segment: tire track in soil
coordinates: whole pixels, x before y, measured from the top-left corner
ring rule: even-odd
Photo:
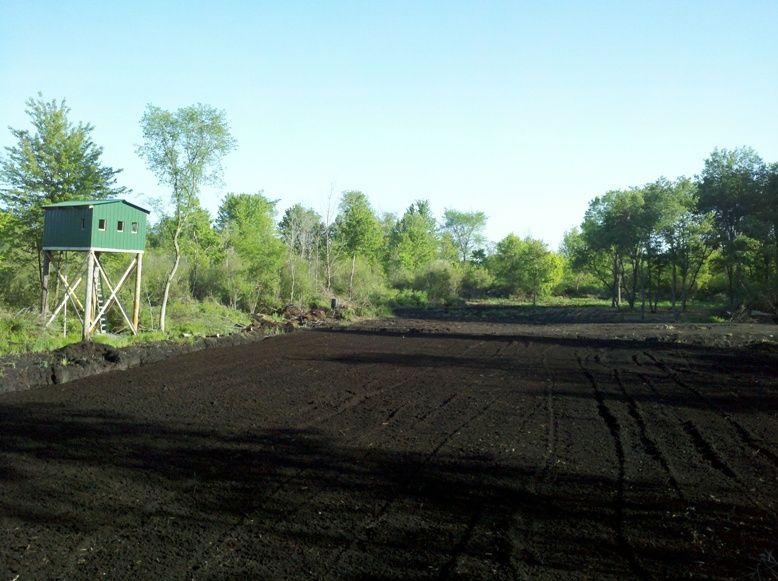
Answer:
[[[649,352],[643,352],[655,365],[659,369],[675,384],[693,394],[702,401],[712,410],[721,416],[734,430],[743,444],[752,449],[756,456],[768,459],[772,463],[774,467],[778,468],[778,456],[770,451],[759,445],[757,440],[751,432],[736,420],[733,416],[717,405],[701,392],[681,379],[676,372],[663,361],[659,359]]]
[[[442,411],[453,401],[460,395],[455,393],[445,399],[432,409],[420,416],[417,416],[408,429],[409,431],[421,424],[431,417],[435,416]],[[380,431],[385,429],[396,415],[399,410],[399,408],[390,412],[386,419],[378,424],[376,424],[347,441],[352,442],[358,437],[362,438],[365,434]],[[481,341],[476,344],[465,349],[459,356],[460,357],[476,348],[485,345],[487,341]],[[363,453],[360,457],[360,461],[366,459],[370,454],[374,453],[375,449],[371,444]],[[419,377],[415,377],[406,379],[398,383],[405,384]],[[325,488],[316,493],[312,498],[313,499],[317,497],[327,489]],[[391,391],[391,389],[381,390],[381,393]],[[326,420],[322,420],[316,424],[322,424]],[[368,398],[359,403],[364,403]],[[407,402],[400,406],[401,409]],[[392,386],[393,389],[399,386]],[[350,409],[356,406],[349,406]]]
[[[309,421],[298,425],[295,429],[304,429],[309,428],[323,424],[343,414],[375,397],[396,389],[409,382],[413,378],[405,378],[397,382],[363,393],[356,393],[337,406],[335,410],[317,417]],[[365,387],[378,382],[378,380],[374,380],[361,387]]]
[[[220,535],[218,540],[208,547],[206,551],[198,556],[195,562],[189,562],[188,571],[193,575],[202,575],[219,560],[211,561],[208,556],[215,553],[215,560],[222,556],[221,548],[235,532],[253,520],[251,515],[261,512],[282,492],[294,481],[304,478],[306,474],[313,472],[316,468],[297,468],[291,474],[279,481],[263,498],[262,502],[249,513],[241,515],[240,519]],[[409,382],[411,378],[406,378],[402,380],[360,396],[350,398],[333,412],[318,417],[295,428],[310,428],[324,423],[366,402],[374,397],[395,389]],[[298,512],[304,506],[314,500],[327,489],[316,489],[313,494],[307,497],[292,509],[284,512],[282,516],[288,518]],[[389,421],[398,414],[400,408],[395,409],[380,426],[386,426]],[[345,438],[345,443],[352,441],[363,434],[355,434],[350,438]]]
[[[681,418],[676,412],[670,412],[675,421],[686,435],[696,453],[703,458],[708,465],[710,465],[729,478],[737,482],[739,478],[732,468],[726,463],[714,449],[704,438],[694,423],[690,420]],[[642,373],[637,373],[638,377],[649,387],[659,400],[666,403],[668,399],[662,395],[653,380],[648,376]],[[663,409],[669,408],[669,405],[664,405]]]
[[[648,433],[661,447],[670,463],[681,462],[684,458],[680,456],[672,454],[667,446],[670,440],[664,440],[664,434],[657,434],[655,421],[667,413],[673,413],[674,412],[680,415],[674,416],[665,415],[669,419],[668,428],[672,423],[672,432],[673,436],[678,436],[679,446],[685,452],[688,450],[694,460],[694,449],[692,449],[693,443],[688,433],[684,434],[682,425],[687,416],[686,409],[678,407],[678,395],[680,394],[682,399],[690,400],[683,397],[683,390],[675,389],[670,384],[671,380],[667,379],[662,375],[654,372],[652,367],[647,358],[640,357],[635,363],[640,370],[646,372],[657,382],[657,386],[666,392],[668,405],[659,405],[654,408],[653,404],[645,402],[638,394],[642,395],[645,391],[642,386],[635,386],[628,380],[631,370],[621,369],[622,377],[626,384],[626,390],[632,394],[642,407],[640,410],[647,425],[648,429]],[[363,404],[354,406],[341,414],[342,418],[336,422],[337,427],[344,427],[347,433],[350,426],[354,425],[351,423],[352,418],[356,420],[359,426],[367,425],[366,421],[375,417],[375,421],[390,428],[386,431],[396,434],[400,428],[405,426],[413,416],[420,406],[414,408],[413,404],[418,402],[411,399],[407,402],[411,411],[404,408],[404,404],[398,402],[398,397],[407,397],[405,393],[401,394],[391,395],[391,392],[387,392],[387,397],[376,396],[377,401],[363,402]],[[612,413],[616,413],[616,417],[621,423],[621,427],[624,431],[620,432],[619,436],[622,441],[622,447],[630,446],[625,450],[627,474],[629,477],[626,481],[626,493],[628,502],[625,509],[627,511],[625,525],[631,541],[636,543],[637,541],[632,536],[632,524],[630,515],[632,496],[632,492],[630,479],[632,472],[632,461],[631,450],[638,447],[633,444],[634,427],[631,420],[626,417],[627,406],[622,407],[621,403],[615,404],[609,401],[611,396],[616,395],[615,387],[602,372],[599,367],[592,366],[590,358],[584,356],[585,365],[589,367],[600,382],[600,387],[603,391],[605,401],[610,407]],[[466,511],[465,514],[461,514],[455,530],[459,534],[464,528],[466,531],[465,535],[459,538],[453,550],[460,554],[468,550],[469,547],[473,547],[476,540],[480,541],[479,531],[485,526],[481,519],[481,514],[476,511],[471,514],[469,519]],[[713,435],[717,437],[716,426],[722,424],[716,413],[712,413],[702,406],[693,405],[694,408],[703,408],[703,411],[693,410],[692,417],[698,424],[691,424],[695,430],[700,433],[711,439],[709,430],[713,430]],[[469,444],[472,440],[472,435],[476,433],[476,427],[491,426],[497,417],[502,417],[503,412],[514,406],[503,405],[502,402],[494,405],[490,411],[483,415],[481,420],[473,423],[467,430],[467,434],[465,438]],[[596,418],[591,415],[595,408],[588,399],[582,399],[581,407],[575,409],[585,409],[587,415],[593,422],[595,440],[602,441],[605,445],[604,455],[609,458],[611,454],[607,448],[608,446],[607,441],[602,439],[605,435],[600,424],[605,418]],[[682,377],[688,381],[692,386],[697,387],[705,393],[704,383],[694,383],[698,380],[686,375],[686,371],[674,364],[674,359],[670,358],[668,361],[675,369],[673,371],[683,373]],[[422,438],[432,434],[433,437],[442,435],[440,430],[435,435],[433,429],[425,427],[415,434],[413,444],[418,446],[418,444],[426,441]],[[466,408],[466,404],[456,398],[458,394],[441,393],[437,391],[438,396],[441,400],[444,395],[451,398],[449,402],[453,401],[456,405],[457,414],[453,416],[455,417],[463,412]],[[244,538],[229,539],[231,543],[237,543],[244,542],[243,548],[252,548],[251,542],[257,539],[252,538],[253,532],[248,531],[244,531]],[[726,448],[721,448],[722,452],[731,450],[734,445],[737,451],[737,440],[735,434],[728,434],[729,430],[725,428],[726,438]],[[707,473],[711,474],[715,479],[721,481],[720,471],[712,470],[704,463],[700,461],[698,470],[701,474],[703,469]],[[623,565],[618,562],[622,559],[615,554],[610,562],[615,568],[622,569]],[[237,553],[233,553],[232,558],[239,559],[236,561],[229,561],[229,565],[236,567],[240,565],[241,554]],[[544,403],[542,399],[542,392],[539,388],[534,399],[526,401],[536,403]],[[424,407],[422,411],[426,412],[433,402],[435,400],[432,397],[423,399]],[[392,515],[397,514],[398,506],[394,510],[390,509],[389,513],[386,517],[385,522],[393,524]],[[567,408],[561,407],[562,414],[559,420],[563,429],[565,426],[564,422],[568,419],[565,414]],[[610,485],[606,485],[605,493],[609,499],[613,499],[612,480]],[[568,431],[565,429],[560,431],[558,436],[560,443],[566,440]],[[483,515],[484,520],[492,526],[493,516],[488,512]],[[387,373],[385,383],[398,379],[398,375]],[[566,371],[570,371],[570,377],[580,374],[576,374],[575,363],[573,362],[572,367],[566,368]],[[566,401],[561,394],[556,399],[557,406],[564,405]],[[707,521],[699,520],[705,524],[708,522],[713,523],[717,523],[722,522],[722,519],[714,520],[715,514]],[[534,448],[533,458],[540,458],[542,449]],[[359,377],[360,373],[350,373],[346,379],[351,380]],[[703,494],[712,489],[704,486],[700,486],[699,492]],[[283,505],[287,503],[287,498],[282,498],[282,502],[273,502],[274,506]],[[683,545],[679,539],[678,549],[691,546],[686,541]],[[218,570],[210,570],[209,573],[213,575],[227,570],[221,568]],[[461,398],[465,398],[470,391],[460,389]],[[288,500],[293,502],[297,500],[298,496],[294,494],[290,494]],[[143,524],[137,526],[144,526],[146,532],[151,532],[153,537],[155,531]],[[345,399],[343,391],[341,389],[338,393],[338,400]],[[599,464],[602,460],[602,453],[598,453],[595,458]],[[764,468],[769,471],[770,464],[765,461],[759,463],[764,464]],[[744,471],[744,483],[749,483],[753,480],[748,478]],[[356,522],[356,518],[353,516],[342,522]],[[452,573],[456,576],[457,570],[455,561],[452,567]],[[588,397],[586,385],[581,393],[585,398]],[[303,575],[310,571],[298,569],[298,575]],[[270,483],[270,480],[264,473],[260,478]],[[321,568],[312,569],[320,573],[324,570],[325,562]],[[743,419],[737,412],[733,411],[734,418]],[[485,507],[487,511],[494,508],[486,502]],[[185,549],[184,554],[193,550],[197,550],[196,546],[189,549]],[[612,513],[607,504],[604,506],[606,513]],[[261,554],[263,549],[266,551],[268,547],[256,547]],[[442,548],[440,554],[445,558],[447,555]],[[703,377],[716,377],[712,374],[703,374]],[[295,424],[299,421],[300,415],[295,415]],[[345,557],[341,562],[341,568],[347,562]],[[297,519],[294,524],[303,524],[301,519]],[[333,402],[331,398],[327,403],[330,406],[338,401]],[[306,553],[309,562],[313,562],[310,557],[311,553]],[[311,477],[301,484],[308,484],[312,479]],[[468,546],[468,540],[474,535],[477,536],[472,540]],[[228,562],[224,561],[220,564],[223,567],[227,566]],[[558,469],[554,469],[550,477],[556,474]],[[707,571],[715,573],[718,571],[708,568]],[[229,555],[222,555],[222,559],[230,558]],[[726,381],[726,378],[716,378],[722,382]],[[299,402],[304,407],[305,401],[300,399]],[[540,382],[532,386],[542,387]],[[377,385],[373,384],[369,389],[375,389]],[[479,402],[477,399],[474,403],[484,403],[484,399]],[[522,384],[522,388],[526,390],[527,384]],[[532,425],[540,427],[539,421]],[[638,557],[643,559],[643,555],[638,552]],[[383,429],[376,426],[372,429],[377,430]],[[718,445],[718,440],[714,439],[713,443]],[[585,351],[582,351],[582,356],[589,353]],[[358,545],[357,548],[360,551],[364,549]],[[768,536],[763,535],[762,539],[768,539]],[[249,535],[249,540],[245,541],[246,535]],[[371,555],[376,563],[375,554]],[[291,464],[288,469],[295,469]],[[748,427],[750,425],[744,422],[744,426]],[[480,571],[484,572],[487,569],[481,568]],[[262,553],[263,556],[268,556],[268,553]],[[333,407],[329,407],[328,411],[332,411]],[[467,411],[475,411],[472,407]],[[500,410],[500,414],[496,414],[496,410]],[[364,516],[364,512],[360,514],[356,516]],[[198,542],[198,546],[206,544]],[[448,459],[448,449],[445,454]],[[222,527],[229,522],[223,522]],[[333,429],[328,431],[335,434]],[[283,469],[288,475],[287,468]],[[401,506],[405,506],[404,499]],[[730,521],[723,521],[724,525]],[[609,527],[605,529],[607,535]],[[114,559],[114,563],[121,562]],[[234,517],[239,517],[239,514],[235,514]],[[430,440],[428,445],[434,443]],[[450,448],[455,449],[456,444]],[[301,413],[306,413],[304,408]],[[541,484],[546,480],[541,479]],[[76,538],[76,543],[81,539]],[[572,406],[568,410],[573,411]],[[723,410],[728,411],[727,406]],[[538,435],[542,435],[542,429]],[[423,448],[421,452],[427,452]],[[692,496],[691,490],[688,495]],[[38,572],[44,570],[39,568]],[[733,540],[736,533],[733,533]],[[283,552],[280,557],[283,559]],[[498,350],[498,355],[502,352]],[[334,381],[339,381],[336,377]],[[580,387],[580,382],[576,382]],[[315,410],[309,408],[311,412]],[[459,419],[464,419],[461,415]],[[384,421],[389,422],[384,425]],[[274,476],[271,472],[269,476]],[[452,381],[451,385],[456,384]],[[296,549],[291,548],[292,552]],[[739,464],[734,466],[738,468]],[[161,488],[164,490],[164,484]],[[137,492],[134,497],[137,498]],[[346,539],[341,542],[347,542]],[[228,551],[232,549],[227,547]],[[565,375],[565,379],[569,376]],[[753,435],[757,435],[756,431]],[[612,468],[609,472],[613,472]],[[373,499],[377,498],[373,495]],[[643,562],[648,564],[648,561]],[[293,422],[286,422],[290,424]],[[683,477],[681,481],[683,484]]]
[[[648,436],[647,418],[640,410],[641,406],[630,392],[626,389],[626,385],[623,380],[621,371],[614,369],[614,376],[618,386],[628,401],[628,411],[635,421],[641,431],[640,435],[641,443],[649,456],[659,463],[667,476],[669,482],[681,502],[687,505],[691,503],[690,499],[683,491],[680,484],[671,467],[670,463],[657,442]],[[646,375],[638,371],[633,373],[642,381],[657,398],[657,402],[664,400],[654,385]],[[662,419],[669,424],[678,419],[675,415],[671,419],[666,412],[667,405],[657,406],[655,410]],[[680,524],[681,529],[691,538],[695,533],[695,529],[687,519]],[[639,354],[633,354],[631,359],[639,367],[643,366],[639,363]],[[642,440],[645,432],[647,441]]]
[[[553,453],[555,438],[555,425],[552,396],[553,391],[549,385],[550,377],[546,356],[546,352],[550,349],[550,345],[541,347],[541,362],[549,378],[546,382],[546,397],[541,401],[536,403],[526,414],[516,430],[517,433],[523,433],[526,427],[535,416],[545,401],[549,415],[547,419],[547,451],[541,464],[542,468],[537,469],[531,478],[537,480],[540,473],[544,476],[550,465],[550,458]],[[456,569],[474,535],[478,525],[487,509],[486,502],[480,502],[470,515],[465,531],[452,549],[451,556],[438,573],[438,579],[448,579]],[[513,528],[518,513],[513,512],[508,519],[498,519],[496,528],[501,531],[496,550],[498,560],[502,566],[509,570],[513,578],[517,578],[521,576],[517,566],[513,561],[514,544],[510,537],[510,532]],[[506,349],[513,347],[518,351],[522,346],[525,350],[530,347],[531,342],[525,341],[521,344],[513,339],[508,345],[498,351],[496,355],[502,354]]]
[[[618,369],[614,369],[613,372],[616,383],[624,396],[628,404],[628,412],[638,427],[640,442],[645,451],[653,460],[659,464],[666,475],[669,482],[672,487],[681,500],[685,499],[678,482],[666,458],[655,441],[649,435],[646,421],[635,398],[628,392],[622,378],[621,373]],[[637,356],[633,354],[633,362]]]
[[[208,547],[207,555],[217,551],[217,557],[224,553],[219,550],[237,530],[243,527],[252,520],[251,515],[261,511],[294,481],[315,470],[314,468],[300,468],[280,482],[264,497],[262,502],[248,514],[244,514],[239,520],[220,536],[220,540]],[[374,390],[371,392],[350,398],[333,412],[319,417],[295,428],[308,428],[323,424],[355,408],[376,396],[388,393],[418,377],[407,377],[386,387]],[[310,495],[278,516],[286,520],[296,515],[306,506],[334,487],[333,483],[318,488]],[[454,393],[445,399],[437,406],[414,420],[409,429],[412,429],[444,410],[460,394]],[[187,568],[190,574],[202,574],[212,567],[215,561],[209,561],[205,555],[199,555],[196,563],[190,563]],[[399,410],[407,404],[406,402],[391,411],[385,420],[369,429],[373,432],[383,430],[396,417]],[[457,357],[460,357],[488,343],[482,340],[464,349]],[[374,448],[367,448],[359,458],[363,461],[374,452]],[[364,436],[367,432],[363,431],[345,440],[346,444]],[[207,563],[200,567],[199,563]]]
[[[618,472],[616,502],[614,507],[615,515],[614,527],[617,545],[621,556],[627,561],[632,572],[637,578],[648,579],[648,574],[638,561],[633,549],[627,540],[624,529],[625,481],[625,455],[623,443],[621,437],[621,428],[618,420],[608,407],[605,401],[604,395],[594,376],[585,366],[580,354],[576,353],[577,362],[583,374],[591,384],[597,404],[598,412],[606,426],[613,442],[618,463]]]
[[[488,403],[447,435],[432,449],[415,469],[400,482],[398,492],[384,503],[374,515],[364,520],[359,526],[361,530],[370,531],[378,527],[390,508],[404,493],[408,487],[425,468],[429,463],[451,439],[484,415],[500,399],[497,395],[490,399]],[[464,532],[452,549],[451,556],[438,573],[438,578],[443,579],[448,578],[457,565],[483,516],[486,511],[485,503],[481,502],[470,515]],[[337,553],[327,572],[328,575],[335,569],[344,555],[363,539],[354,534],[351,542]],[[521,346],[518,341],[512,340],[506,345],[498,345],[497,350],[490,357],[495,358],[503,354],[506,349],[513,347],[517,348]],[[532,412],[528,414],[520,425],[519,430],[523,430],[535,412],[534,407]],[[486,342],[482,341],[461,353],[463,354],[482,345]],[[454,394],[445,400],[445,404],[451,401],[459,394]],[[529,348],[529,342],[525,342],[523,348]],[[430,415],[426,413],[424,420]],[[420,423],[415,422],[414,427]]]
[[[738,476],[735,473],[723,460],[710,443],[706,441],[695,425],[690,419],[681,424],[684,431],[691,439],[697,452],[713,467],[729,478],[739,480]]]
[[[661,394],[654,383],[649,376],[641,372],[633,372],[656,398],[657,406],[654,411],[661,418],[668,424],[678,423],[682,423],[679,417],[674,413],[668,413],[669,406],[667,398]],[[669,473],[673,475],[673,479],[678,487],[678,492],[681,499],[688,502],[689,500],[681,488],[681,484],[670,466],[670,462],[662,452],[657,443],[657,448],[665,459]]]
[[[487,404],[483,406],[455,429],[447,433],[444,437],[422,460],[410,473],[405,475],[398,483],[398,490],[394,495],[383,503],[375,514],[363,520],[358,529],[365,531],[377,527],[383,519],[391,505],[399,499],[425,467],[454,436],[459,433],[477,419],[486,413],[497,401],[499,397],[495,396],[489,400]],[[325,576],[330,575],[337,566],[344,554],[350,550],[359,542],[363,540],[354,534],[349,544],[337,552],[332,562],[326,571]]]
[[[388,386],[374,390],[365,394],[356,394],[344,402],[333,412],[325,414],[305,423],[295,426],[295,429],[308,428],[321,425],[365,403],[374,397],[388,393],[419,377],[407,377]],[[410,427],[413,428],[431,416],[437,413],[453,401],[459,394],[454,393],[434,408],[417,419]],[[297,477],[311,470],[309,469],[300,469],[279,485],[268,498],[272,498],[283,487]],[[399,413],[399,408],[392,411],[380,425],[374,425],[372,430],[376,430],[386,426]],[[463,350],[457,357],[462,357],[467,353],[486,344],[486,341],[479,341]],[[352,442],[358,437],[364,437],[364,431],[351,438],[345,440],[344,443]],[[369,448],[363,455],[362,459],[372,452]],[[374,380],[365,385],[375,384]],[[400,408],[407,405],[406,401]]]
[[[552,460],[556,452],[558,440],[558,421],[554,400],[557,384],[556,379],[548,364],[547,352],[551,349],[550,343],[540,352],[541,364],[546,375],[545,385],[546,387],[544,400],[536,405],[532,412],[523,425],[529,421],[545,403],[546,420],[545,449],[541,464],[530,477],[526,485],[526,489],[532,496],[536,495],[551,475],[553,465]],[[520,570],[519,563],[537,564],[541,561],[533,554],[529,548],[537,534],[538,524],[535,520],[517,527],[517,522],[526,519],[520,511],[515,511],[510,516],[504,528],[500,553],[503,557],[514,578],[527,577],[526,573]],[[515,537],[511,538],[511,532],[519,529],[528,531],[522,547],[516,546]]]
[[[307,505],[326,492],[331,489],[334,485],[327,485],[317,489],[306,499],[294,507],[284,512],[284,516],[288,518],[298,513]],[[416,418],[410,427],[411,429],[427,421],[427,419],[434,417],[455,400],[458,394],[454,394],[447,398],[439,405],[421,417],[421,419]],[[398,414],[390,413],[391,419],[388,418],[378,424],[374,424],[371,428],[364,430],[343,442],[345,444],[353,442],[359,438],[363,438],[365,435],[383,430],[390,424],[392,419]],[[268,498],[270,500],[283,490],[288,483],[315,469],[301,469],[300,471],[291,476],[278,487]],[[371,445],[359,456],[359,461],[363,461],[373,454],[377,448]]]
[[[753,496],[751,492],[731,466],[727,463],[709,442],[703,436],[696,425],[690,420],[683,419],[676,412],[671,412],[673,417],[689,439],[693,448],[698,455],[704,459],[706,464],[711,466],[730,480],[738,487],[746,500],[755,507],[763,511],[770,512],[769,508]],[[640,373],[638,375],[641,379],[654,393],[660,401],[666,402],[667,398],[663,396],[654,383],[647,375]],[[662,409],[669,408],[666,404]]]

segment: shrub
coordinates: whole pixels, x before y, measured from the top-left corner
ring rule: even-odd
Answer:
[[[486,296],[494,283],[494,278],[490,272],[484,267],[476,265],[468,265],[465,270],[462,278],[461,287],[461,294],[463,298],[476,298]]]
[[[451,262],[444,260],[436,260],[429,265],[421,272],[416,275],[414,286],[415,290],[425,291],[430,302],[448,302],[452,301],[458,297],[462,276],[455,266]]]
[[[423,307],[427,305],[428,301],[428,297],[426,291],[411,289],[403,289],[398,291],[394,299],[395,306],[414,308]]]

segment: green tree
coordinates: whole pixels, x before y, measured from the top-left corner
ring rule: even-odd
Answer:
[[[647,237],[645,220],[643,192],[636,187],[629,190],[607,192],[604,196],[597,197],[590,203],[581,226],[582,237],[588,250],[590,263],[594,267],[607,263],[610,274],[609,288],[611,292],[613,306],[619,306],[622,301],[622,289],[625,290],[630,307],[634,307],[639,283],[640,264],[643,258],[644,244]]]
[[[250,313],[254,314],[260,304],[269,305],[273,303],[278,295],[280,280],[280,269],[283,261],[284,245],[278,237],[275,221],[275,202],[268,199],[261,192],[256,194],[227,194],[218,211],[217,226],[224,236],[226,248],[234,253],[237,264],[234,273],[240,277],[239,287],[241,298]]]
[[[12,270],[10,262],[10,256],[13,249],[12,241],[15,239],[4,235],[0,235],[0,288],[4,289],[2,300],[8,301],[7,291],[9,287],[9,279],[12,274]],[[0,210],[0,234],[5,233],[12,218],[8,212]]]
[[[647,299],[651,311],[656,312],[661,285],[662,272],[667,262],[664,240],[661,230],[664,225],[673,221],[675,208],[672,203],[674,190],[673,185],[667,178],[661,177],[655,181],[647,184],[641,188],[643,203],[640,229],[643,237],[643,243],[642,262],[639,266],[641,276],[640,285],[643,290],[643,305]]]
[[[743,272],[743,263],[747,258],[744,254],[744,250],[752,245],[743,243],[745,237],[749,236],[748,217],[758,208],[761,190],[764,186],[767,170],[764,162],[753,149],[746,147],[731,150],[723,149],[715,149],[705,161],[702,173],[699,177],[699,204],[701,211],[712,211],[718,237],[718,243],[721,249],[721,259],[727,278],[730,307],[734,307],[741,302],[744,283]]]
[[[589,250],[578,226],[564,232],[563,240],[560,246],[559,253],[564,262],[563,289],[576,295],[598,286],[598,282],[603,279],[607,285],[608,276],[598,277],[598,271],[607,272],[608,264],[590,264]]]
[[[198,206],[199,193],[204,185],[219,183],[221,179],[221,161],[236,145],[231,135],[223,112],[207,105],[197,104],[170,112],[149,104],[141,120],[143,142],[136,151],[161,184],[170,188],[172,211],[172,238],[175,254],[174,261],[167,277],[160,312],[160,329],[164,332],[170,286],[175,277],[181,258],[181,235]]]
[[[486,240],[483,231],[485,229],[487,218],[485,212],[462,212],[447,208],[444,212],[443,230],[449,234],[458,252],[460,261],[465,262],[472,258],[472,253],[484,244]]]
[[[490,265],[498,284],[509,294],[515,294],[521,292],[530,297],[535,305],[538,298],[547,296],[550,292],[561,280],[563,272],[563,261],[559,256],[549,250],[543,241],[530,238],[521,239],[514,234],[510,234],[497,244],[495,251],[490,258]]]
[[[117,176],[121,171],[101,164],[103,149],[94,143],[91,136],[95,127],[86,123],[73,124],[68,118],[70,110],[64,101],[45,101],[39,93],[37,98],[31,98],[25,102],[32,129],[9,129],[16,143],[5,148],[5,154],[0,160],[0,204],[10,216],[2,225],[2,237],[8,240],[16,240],[14,251],[8,258],[16,258],[15,262],[28,264],[32,254],[36,256],[40,272],[44,205],[75,199],[100,199],[127,193],[128,189],[116,185]]]
[[[338,243],[352,258],[351,270],[348,288],[349,297],[353,297],[353,284],[356,268],[356,260],[358,255],[371,260],[377,259],[380,254],[383,242],[383,233],[381,224],[370,205],[366,195],[358,191],[347,191],[343,193],[340,205],[340,212],[335,223]]]
[[[688,298],[697,283],[699,275],[714,249],[713,236],[714,231],[712,214],[698,211],[698,194],[696,184],[688,178],[680,177],[667,189],[663,202],[663,210],[657,229],[666,247],[666,252],[671,268],[671,304],[675,311],[680,289],[681,311],[685,311]]]
[[[320,215],[312,209],[306,208],[300,204],[296,204],[286,210],[279,224],[279,230],[282,238],[286,245],[292,249],[299,255],[306,259],[311,259],[317,252],[324,226]]]
[[[213,227],[211,217],[208,211],[198,206],[193,209],[190,217],[184,225],[179,240],[182,258],[186,259],[189,267],[187,271],[190,294],[199,300],[206,298],[212,290],[204,279],[211,267],[222,259],[222,242],[218,232]],[[149,246],[157,248],[165,253],[174,254],[173,242],[175,227],[175,220],[170,216],[165,216],[152,228],[148,235]]]
[[[772,274],[773,278],[769,298],[774,313],[778,316],[778,163],[773,163],[768,169],[766,178],[762,208],[764,218],[771,226],[770,234],[772,241],[773,254],[772,258],[773,262],[773,267]]]
[[[408,208],[400,220],[396,222],[389,236],[389,266],[394,271],[401,271],[412,273],[428,265],[436,258],[438,250],[437,226],[428,201],[424,200],[418,200]]]
[[[302,261],[308,273],[313,273],[315,279],[307,287],[318,286],[318,269],[319,251],[324,232],[324,227],[321,217],[313,209],[303,207],[300,203],[287,209],[279,225],[281,236],[287,248],[287,260],[288,282],[289,298],[290,302],[294,302],[298,283],[298,267]]]

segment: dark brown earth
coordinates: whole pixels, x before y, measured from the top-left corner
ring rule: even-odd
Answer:
[[[778,327],[681,325],[608,319],[607,312],[576,309],[482,309],[416,318],[419,313],[344,329],[303,331],[244,345],[211,349],[136,368],[29,391],[0,394],[0,579],[157,578],[187,579],[262,578],[482,578],[775,578],[778,534]]]

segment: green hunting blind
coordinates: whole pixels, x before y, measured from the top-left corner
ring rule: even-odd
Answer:
[[[45,206],[43,245],[44,250],[59,251],[84,251],[137,253],[144,251],[145,246],[147,210],[122,200],[95,200],[91,201],[71,201]]]
[[[84,340],[98,330],[105,332],[105,316],[109,308],[116,306],[124,318],[133,334],[137,334],[139,317],[142,264],[149,211],[123,200],[75,200],[44,206],[43,261],[41,311],[45,318],[48,314],[50,266],[54,252],[83,252],[86,256],[84,262],[85,272],[75,280],[68,280],[64,272],[56,271],[57,278],[64,288],[64,296],[46,322],[48,327],[62,312],[66,318],[68,302],[82,323]],[[112,283],[99,259],[102,253],[124,253],[134,256],[116,286]],[[135,291],[133,296],[132,317],[128,316],[117,295],[131,275],[135,271]],[[82,281],[86,282],[85,300],[83,305],[76,293]],[[106,299],[105,290],[109,293]]]

